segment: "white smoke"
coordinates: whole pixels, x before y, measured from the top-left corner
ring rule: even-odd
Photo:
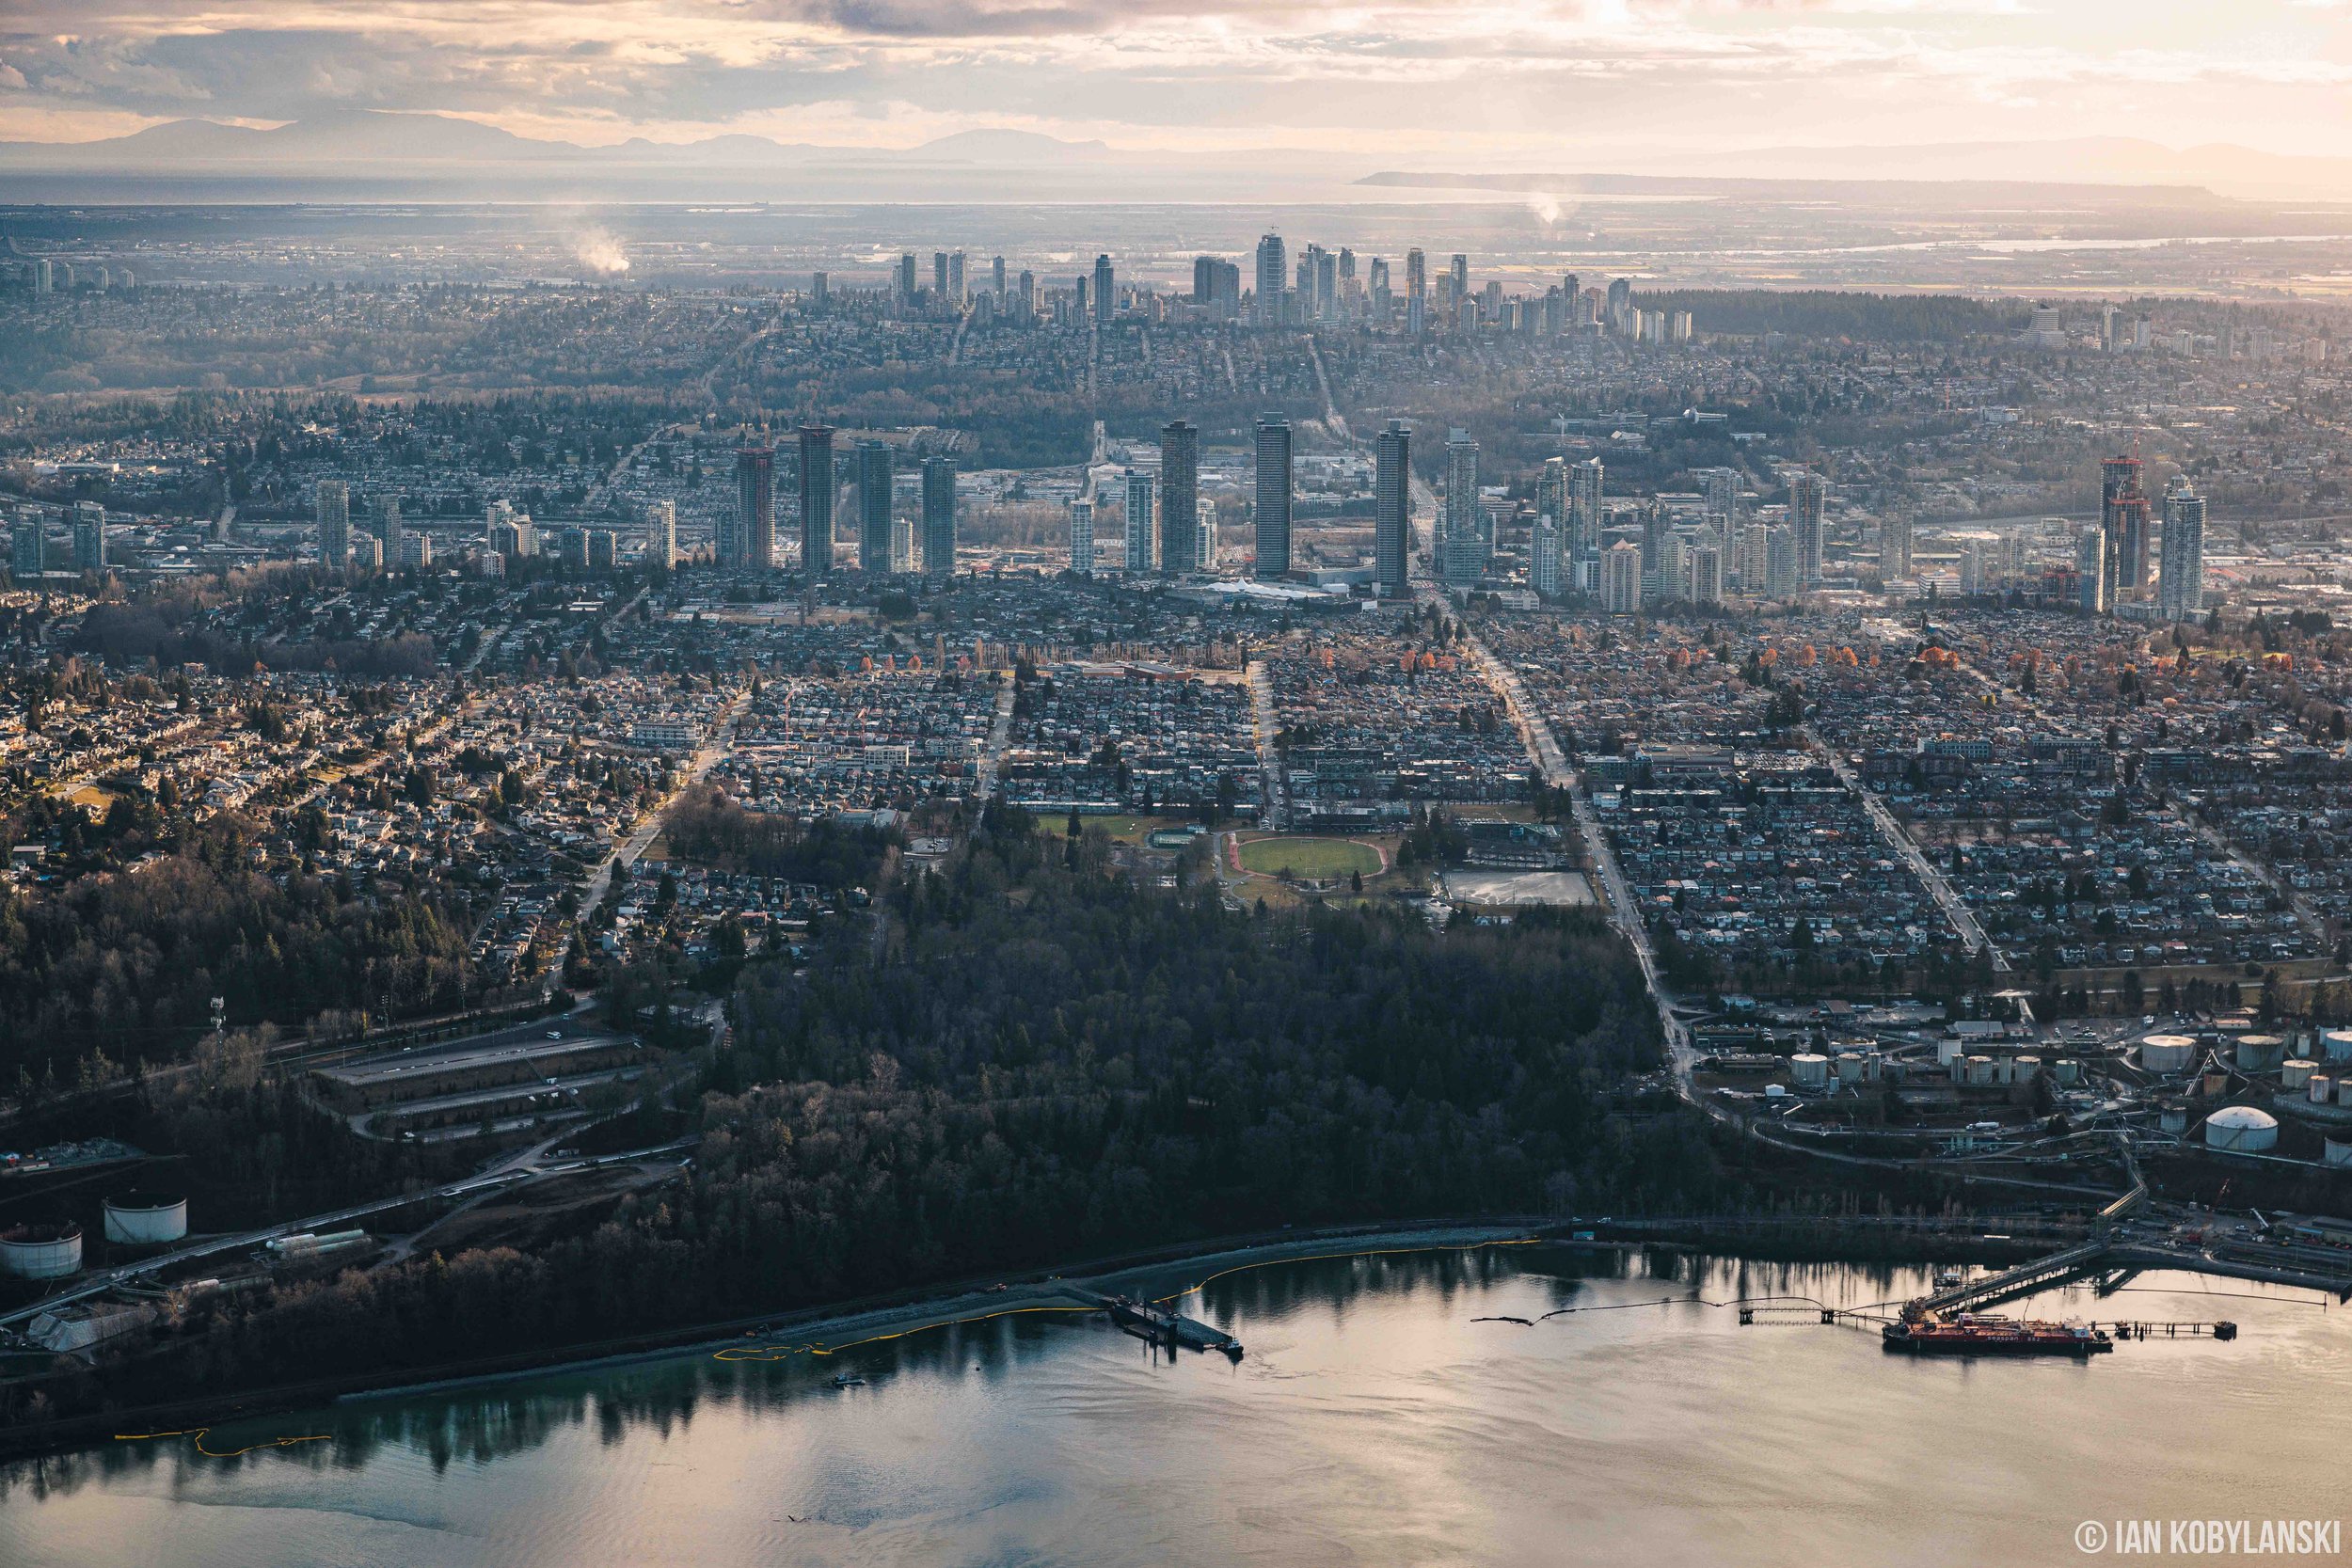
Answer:
[[[621,241],[608,230],[600,226],[592,226],[571,236],[574,257],[585,272],[595,277],[615,277],[629,272],[630,262]]]
[[[1557,198],[1549,193],[1534,192],[1527,195],[1525,198],[1527,206],[1539,222],[1548,227],[1559,223],[1565,211]]]

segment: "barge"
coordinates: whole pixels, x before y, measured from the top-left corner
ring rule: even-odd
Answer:
[[[1888,1350],[1916,1354],[1988,1355],[2064,1355],[2082,1358],[2114,1349],[2112,1337],[2093,1324],[2030,1320],[1967,1312],[1946,1315],[1929,1311],[1914,1301],[1899,1320],[1883,1326],[1883,1342]]]

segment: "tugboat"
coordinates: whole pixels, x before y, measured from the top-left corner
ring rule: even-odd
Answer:
[[[2112,1337],[2094,1325],[2023,1319],[1966,1312],[1946,1316],[1928,1310],[1920,1300],[1906,1305],[1899,1320],[1883,1327],[1883,1343],[1887,1350],[1917,1354],[1959,1354],[2065,1355],[2081,1358],[2113,1350]]]
[[[860,1376],[845,1371],[834,1375],[831,1382],[837,1390],[866,1386],[866,1380]]]
[[[1933,1287],[1939,1291],[1957,1287],[1964,1283],[1964,1276],[1961,1270],[1947,1268],[1937,1270],[1933,1276]]]

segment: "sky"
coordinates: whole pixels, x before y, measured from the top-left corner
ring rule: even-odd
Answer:
[[[1359,156],[1384,166],[1454,167],[1470,156],[1533,169],[1732,149],[2138,136],[2178,147],[2222,140],[2271,151],[2352,155],[2352,0],[1372,0],[1347,5],[1289,0],[7,0],[0,4],[0,139],[67,141],[116,135],[183,117],[262,126],[350,107],[451,113],[530,135],[604,145],[636,135],[670,142],[737,132],[826,145],[909,147],[951,131],[1005,127],[1141,150],[1301,149]]]

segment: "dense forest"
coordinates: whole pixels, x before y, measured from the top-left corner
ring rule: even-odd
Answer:
[[[941,871],[900,879],[868,922],[835,922],[805,971],[773,959],[747,968],[736,995],[733,1040],[707,1057],[698,1159],[683,1184],[628,1201],[596,1229],[530,1256],[504,1248],[430,1258],[225,1305],[163,1378],[144,1368],[139,1394],[433,1363],[459,1345],[477,1354],[532,1348],[1282,1223],[1695,1205],[1716,1197],[1717,1169],[1697,1121],[1672,1111],[1634,1117],[1620,1108],[1627,1079],[1659,1065],[1658,1029],[1630,954],[1589,910],[1437,932],[1415,915],[1375,909],[1247,914],[1225,910],[1211,880],[1171,891],[1137,886],[1088,847],[1001,807]]]
[[[307,1018],[331,1009],[403,1014],[457,1008],[481,995],[466,947],[470,920],[458,900],[438,895],[360,895],[337,877],[294,874],[283,887],[249,864],[249,837],[223,826],[133,871],[80,878],[51,894],[0,893],[0,1076],[33,1103],[78,1084],[86,1073],[113,1077],[99,1057],[176,1060],[209,1020],[211,998],[223,997],[231,1022]]]

